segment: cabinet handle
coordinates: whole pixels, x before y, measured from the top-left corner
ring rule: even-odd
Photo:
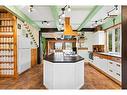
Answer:
[[[114,63],[110,62],[108,63],[112,64]]]
[[[112,72],[114,71],[110,70],[108,71]]]
[[[119,73],[115,73],[119,76],[121,75]]]
[[[115,64],[119,67],[121,66],[119,64]]]

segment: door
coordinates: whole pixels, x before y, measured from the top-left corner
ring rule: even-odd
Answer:
[[[36,63],[37,65],[37,48],[33,48],[35,49],[31,49],[31,67],[33,67]]]

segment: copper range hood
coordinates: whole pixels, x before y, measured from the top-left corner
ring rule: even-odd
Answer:
[[[67,36],[78,36],[79,34],[75,31],[73,31],[71,26],[70,23],[70,17],[65,17],[64,30],[64,35]]]

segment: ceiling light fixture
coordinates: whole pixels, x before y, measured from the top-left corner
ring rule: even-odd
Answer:
[[[71,8],[68,4],[68,12],[72,11],[71,10]]]
[[[47,22],[47,26],[51,25],[49,24],[51,23]]]
[[[62,12],[62,17],[65,17],[65,8],[61,8]]]
[[[118,5],[114,5],[115,9],[118,10]]]
[[[49,21],[42,21],[42,24],[47,24],[49,26],[50,25]]]
[[[63,19],[59,18],[59,22],[63,21],[61,20]]]
[[[119,11],[118,6],[119,5],[114,5],[115,9],[115,13],[118,14]]]
[[[29,12],[33,12],[33,7],[35,6],[31,5],[29,7]]]
[[[65,13],[63,13],[62,15],[63,19],[65,17]]]
[[[59,26],[61,26],[61,25],[63,22],[62,23],[63,19],[61,18],[65,18],[65,15],[66,9],[69,13],[71,11],[71,7],[68,5],[67,5],[62,8],[61,9],[62,12],[61,13],[59,16]],[[60,28],[61,30],[63,29],[61,28]]]
[[[114,8],[107,12],[107,13],[110,17],[110,12],[111,14],[114,10],[115,12],[118,11],[118,5],[114,5]]]
[[[118,5],[114,5],[113,9],[110,10],[107,12],[107,16],[105,18],[94,21],[94,24],[91,25],[95,27],[97,26],[104,23],[106,21],[106,19],[108,19],[108,18],[113,18],[116,17],[118,15],[118,11],[120,10],[118,9]],[[112,12],[114,12],[115,14],[113,14]],[[111,14],[112,13],[112,14]]]

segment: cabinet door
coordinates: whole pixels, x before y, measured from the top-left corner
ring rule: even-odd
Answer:
[[[114,74],[114,78],[115,78],[120,81],[122,80],[122,76],[121,72],[117,71],[115,71]]]
[[[108,60],[108,67],[112,68],[113,70],[115,66],[114,61]]]
[[[43,82],[46,87],[50,89],[53,88],[54,81],[53,76],[54,75],[53,72],[54,74],[53,69],[53,65],[51,65],[52,63],[48,61],[44,60],[43,69]]]
[[[19,36],[18,39],[18,48],[30,48],[31,47],[30,43],[30,39],[22,36]]]
[[[84,58],[87,59],[89,59],[89,55],[87,50],[78,50],[78,55],[79,55]]]
[[[98,61],[99,63],[98,59],[97,55],[96,57],[95,55],[94,58],[93,65],[98,66]]]
[[[115,67],[114,65],[114,72],[115,70],[114,74],[115,74],[114,78],[115,78],[120,81],[121,81],[122,77],[121,68],[121,63],[114,62]]]
[[[53,82],[54,86],[53,84],[54,89],[75,89],[75,82],[76,84],[75,79],[75,73],[76,75],[75,70],[75,64],[57,64],[53,65]]]
[[[97,65],[99,69],[102,69],[102,63],[103,63],[102,59],[98,58],[98,60]]]
[[[76,82],[75,80],[76,86],[77,87],[81,87],[84,83],[84,61],[80,61],[76,63],[75,68],[76,68],[75,72],[76,76],[75,74],[75,78]]]
[[[121,63],[115,62],[114,63],[115,66],[114,67],[116,71],[121,72]]]
[[[30,53],[30,49],[19,49],[18,54],[18,72],[19,74],[25,71],[30,68],[31,59],[30,55],[31,57]]]
[[[114,78],[120,81],[121,81],[122,76],[121,71],[121,64],[113,61],[109,61],[108,68],[108,74],[112,76]]]
[[[115,77],[115,72],[113,68],[108,67],[108,74],[113,77]]]
[[[22,66],[23,62],[24,64],[23,54],[23,50],[22,49],[18,49],[18,67],[17,65],[18,69],[18,73],[19,75],[22,71],[23,73]]]
[[[105,72],[107,72],[107,66],[108,64],[106,59],[100,59],[100,64],[99,62],[100,66],[100,69]]]
[[[31,49],[31,64],[32,68],[36,63],[37,65],[37,49],[35,48],[33,49]]]

